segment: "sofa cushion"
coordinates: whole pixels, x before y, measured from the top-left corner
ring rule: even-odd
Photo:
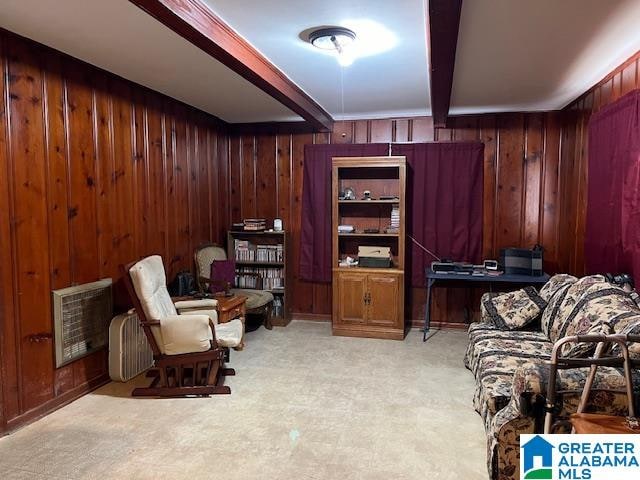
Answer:
[[[597,334],[610,334],[611,321],[630,312],[640,313],[631,297],[622,288],[609,284],[597,283],[588,288],[562,324],[558,333],[559,338],[576,335]],[[596,344],[579,343],[581,344],[564,344],[560,353],[565,356],[584,356],[590,354],[595,350]]]
[[[523,342],[522,344],[525,350],[524,355],[515,353],[515,343],[511,348],[510,352],[506,354],[497,354],[482,358],[478,362],[476,382],[476,390],[474,396],[474,407],[486,422],[509,403],[513,390],[513,377],[516,370],[523,368],[529,368],[549,360],[551,345],[547,342],[542,345],[536,344],[539,342]]]
[[[490,369],[495,371],[497,367],[503,372],[514,371],[509,369],[519,362],[515,359],[530,359],[543,360],[548,359],[552,346],[542,334],[534,332],[512,332],[502,331],[477,337],[470,350],[466,360],[469,368],[477,379],[483,375],[483,371]],[[508,357],[513,360],[504,360]]]
[[[552,297],[563,287],[574,283],[579,280],[572,275],[564,274],[558,274],[551,277],[547,283],[540,289],[539,294],[546,302],[549,302]]]
[[[550,341],[555,342],[563,336],[560,333],[567,318],[583,295],[585,291],[595,284],[598,283],[609,288],[610,285],[602,275],[592,275],[580,279],[574,283],[560,287],[556,293],[550,300],[542,316],[541,323],[542,332],[546,334]]]
[[[480,302],[481,321],[491,325],[491,320],[487,311],[485,307],[485,303],[497,296],[501,294],[497,292],[487,292],[482,295]]]
[[[518,330],[522,328],[537,318],[540,313],[546,306],[546,301],[540,297],[538,293],[534,287],[529,286],[522,289],[502,294],[486,300],[484,306],[489,318],[493,324],[502,329]]]

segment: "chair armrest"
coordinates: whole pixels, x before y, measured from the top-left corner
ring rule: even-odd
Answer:
[[[218,301],[214,299],[194,299],[192,300],[186,300],[174,302],[175,307],[179,310],[188,309],[210,309],[214,308],[218,305]]]

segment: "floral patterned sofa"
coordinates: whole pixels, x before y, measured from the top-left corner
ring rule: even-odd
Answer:
[[[518,329],[510,329],[495,318],[496,311],[491,302],[497,294],[485,294],[482,299],[482,321],[470,325],[468,348],[465,357],[465,365],[475,375],[476,385],[473,405],[484,420],[487,437],[487,459],[491,480],[519,479],[519,433],[543,433],[544,403],[549,371],[548,362],[553,344],[564,336],[592,333],[640,333],[640,309],[630,294],[622,288],[607,282],[604,276],[594,275],[579,279],[563,274],[553,276],[537,293],[536,302],[540,308],[535,322]],[[624,387],[624,378],[619,370],[612,368],[600,368],[587,411],[617,414],[626,414],[626,395],[610,392]],[[559,399],[556,407],[555,418],[565,418],[576,410],[588,369],[559,371],[558,380]],[[565,356],[590,356],[595,344],[568,345]],[[507,301],[506,306],[516,315],[527,299]]]

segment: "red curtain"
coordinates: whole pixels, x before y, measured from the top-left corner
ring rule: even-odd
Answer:
[[[406,156],[408,165],[407,206],[407,231],[419,242],[440,257],[445,257],[460,261],[478,262],[481,258],[482,237],[483,157],[484,144],[475,142],[450,142],[452,143],[392,144],[391,154]],[[389,144],[364,144],[360,145],[305,145],[300,263],[298,272],[303,280],[322,282],[331,282],[331,158],[337,156],[376,156],[389,154]],[[406,268],[406,278],[411,278],[412,286],[425,286],[424,268],[434,259],[410,241],[413,247],[407,249]]]
[[[397,144],[392,146],[392,155],[401,155],[406,157],[409,168],[407,191],[407,231],[414,239],[440,258],[477,263],[482,260],[483,184],[483,162],[484,144],[477,142],[451,142],[446,143]],[[406,278],[411,278],[411,284],[416,287],[425,285],[425,269],[435,258],[407,238]]]
[[[305,145],[304,156],[302,215],[299,274],[300,278],[304,280],[325,283],[331,282],[332,274],[331,257],[332,253],[331,210],[331,162],[333,157],[346,156],[383,156],[388,154],[389,144],[342,144],[340,145]]]
[[[585,261],[588,273],[621,272],[632,273],[637,284],[640,280],[640,90],[635,90],[594,114],[589,122],[588,153],[588,188],[587,217],[585,241]]]

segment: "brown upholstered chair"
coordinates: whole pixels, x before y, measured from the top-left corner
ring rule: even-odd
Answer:
[[[223,366],[229,348],[242,344],[243,324],[239,319],[223,324],[217,324],[216,300],[193,300],[173,303],[167,290],[165,272],[161,257],[154,255],[122,267],[126,286],[154,355],[155,368],[147,374],[154,379],[149,387],[134,389],[132,396],[185,396],[190,395],[207,396],[213,394],[230,394],[230,388],[223,385],[225,376],[235,375],[235,370]]]
[[[244,296],[247,298],[246,305],[246,311],[248,315],[259,315],[263,317],[265,328],[272,329],[271,316],[274,297],[271,292],[256,289],[236,288],[232,285],[221,285],[224,289],[230,291],[231,294]],[[217,281],[210,278],[211,272],[211,264],[215,261],[220,261],[227,260],[227,256],[224,249],[214,244],[206,244],[197,248],[194,255],[196,268],[196,280],[200,292],[203,293],[209,292],[211,283]]]

